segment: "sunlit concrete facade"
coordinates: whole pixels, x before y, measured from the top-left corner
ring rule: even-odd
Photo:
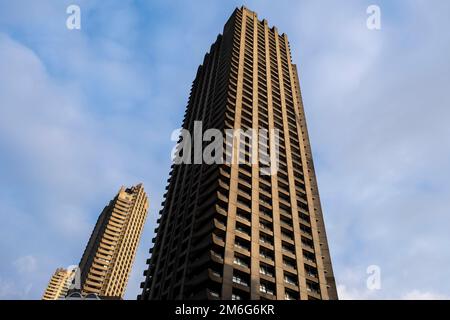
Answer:
[[[202,121],[204,130],[214,128],[224,131],[228,129],[276,129],[280,131],[278,172],[273,175],[261,175],[260,162],[249,164],[184,164],[172,166],[154,243],[142,287],[141,299],[245,299],[260,300],[337,299],[337,294],[320,202],[296,66],[292,64],[289,44],[286,34],[280,34],[275,26],[270,28],[266,20],[259,21],[255,13],[243,7],[235,10],[198,69],[192,88],[182,128],[193,131],[194,121]],[[270,153],[276,152],[274,146],[270,144]]]
[[[52,276],[41,300],[56,300],[61,299],[65,297],[74,278],[75,274],[75,269],[69,270],[62,268],[58,268]]]
[[[100,296],[122,298],[125,292],[128,280],[148,211],[148,199],[142,183],[129,188],[121,187],[117,195],[104,209],[98,219],[83,255],[79,265],[81,272],[81,288],[83,294],[94,293]]]

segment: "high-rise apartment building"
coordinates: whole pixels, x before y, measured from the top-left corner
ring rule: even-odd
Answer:
[[[43,295],[42,300],[56,300],[61,299],[65,297],[74,278],[76,270],[74,269],[69,270],[62,268],[58,268],[52,276],[46,289]]]
[[[103,210],[97,221],[79,265],[81,273],[80,280],[82,293],[86,294],[91,293],[106,297],[123,297],[127,283],[148,211],[148,198],[141,183],[130,188],[121,187],[118,193]]]
[[[276,27],[269,28],[266,20],[259,21],[256,14],[243,7],[235,10],[197,71],[183,122],[183,128],[193,133],[196,120],[201,122],[204,130],[215,128],[224,133],[229,129],[278,130],[278,142],[258,140],[257,148],[269,148],[269,159],[277,158],[276,173],[269,175],[262,173],[262,159],[249,163],[173,164],[152,249],[139,299],[337,299],[337,295],[307,130],[296,66],[292,64],[289,43],[286,34],[279,34]],[[239,156],[248,157],[248,149],[239,150]]]

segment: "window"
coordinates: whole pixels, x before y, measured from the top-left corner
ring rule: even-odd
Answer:
[[[219,259],[223,259],[223,255],[214,251],[212,251],[212,255]]]
[[[221,273],[219,271],[211,269],[211,274],[217,277],[221,277]]]
[[[283,264],[284,266],[292,269],[296,269],[296,264],[295,260],[287,257],[283,256]]]
[[[313,234],[312,233],[312,232],[311,228],[301,223],[300,224],[300,229],[305,233],[309,235]]]
[[[267,265],[263,264],[261,264],[260,267],[260,274],[266,275],[271,277],[275,277],[274,276],[273,268]]]
[[[235,240],[235,246],[241,249],[248,250],[249,252],[250,248],[250,243],[242,238],[236,237]]]
[[[244,279],[244,277],[242,275],[234,273],[232,281],[237,284],[243,285],[244,286],[248,286],[248,281]]]
[[[317,283],[307,280],[306,283],[307,287],[307,291],[310,292],[317,294],[320,294],[320,289],[318,283]]]
[[[302,236],[301,239],[302,244],[307,247],[313,249],[314,249],[314,242],[311,240],[307,238]]]
[[[292,232],[284,228],[281,228],[281,233],[282,237],[283,237],[288,240],[292,241],[294,240],[294,236]]]
[[[294,292],[290,290],[286,289],[285,294],[285,300],[298,300],[299,298],[298,293]]]
[[[303,255],[304,259],[311,262],[315,262],[315,255],[313,253],[303,250]]]
[[[271,286],[267,283],[262,282],[260,285],[260,292],[272,295],[274,295],[274,291],[272,287],[271,289]]]
[[[272,225],[269,221],[262,219],[260,219],[260,228],[266,230],[272,231]]]
[[[241,232],[247,235],[248,236],[250,236],[251,231],[249,227],[239,222],[237,222],[236,225],[236,230]]]
[[[270,260],[273,260],[273,252],[270,250],[264,248],[260,248],[260,257]]]
[[[286,242],[282,241],[282,251],[285,252],[292,254],[295,254],[295,250],[293,246]]]
[[[305,265],[305,271],[307,275],[311,277],[316,278],[318,277],[318,273],[317,269],[308,265]]]
[[[249,268],[249,264],[248,261],[246,261],[243,257],[239,256],[234,255],[236,256],[234,258],[234,263],[236,264],[244,267]]]
[[[232,296],[231,300],[242,300],[242,297],[240,295],[233,293]]]
[[[251,218],[249,217],[251,217],[250,213],[249,213],[245,211],[240,208],[237,208],[236,216],[248,222],[250,222]]]
[[[280,219],[281,223],[288,226],[292,226],[292,221],[291,219],[286,217],[282,215],[281,214]]]
[[[271,211],[263,206],[259,206],[259,210],[261,214],[271,218],[272,216],[272,211]]]
[[[270,236],[266,234],[262,233],[260,233],[260,240],[261,242],[266,244],[273,245],[273,238]]]
[[[284,281],[289,284],[296,286],[297,286],[298,283],[297,280],[294,275],[285,273],[284,276]]]

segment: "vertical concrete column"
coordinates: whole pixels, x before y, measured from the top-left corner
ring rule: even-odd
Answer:
[[[227,229],[225,247],[223,277],[222,299],[231,299],[232,293],[232,283],[233,271],[235,231],[236,219],[236,212],[238,185],[238,179],[239,167],[238,163],[239,155],[240,139],[238,138],[233,140],[233,148],[231,169],[230,186],[227,225]],[[241,125],[242,94],[243,86],[244,58],[246,24],[247,11],[242,9],[241,31],[240,38],[238,75],[237,84],[237,91],[234,128],[236,130],[240,129]]]
[[[253,85],[252,126],[253,130],[252,145],[252,153],[251,157],[252,161],[252,202],[251,235],[251,299],[254,300],[259,299],[259,283],[260,279],[259,272],[259,151],[258,122],[259,117],[258,92],[258,24],[257,16],[254,12],[253,17],[253,26],[254,30],[253,35]]]

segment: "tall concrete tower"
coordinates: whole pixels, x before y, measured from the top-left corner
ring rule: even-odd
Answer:
[[[113,297],[123,297],[127,283],[148,211],[148,198],[141,183],[130,188],[121,187],[118,193],[103,210],[97,221],[79,265],[81,272],[81,289],[84,294],[94,293],[100,296]]]
[[[320,202],[296,66],[292,63],[288,38],[274,27],[270,28],[266,20],[259,21],[255,13],[243,7],[235,10],[198,69],[192,88],[182,127],[195,136],[195,124],[201,122],[203,130],[217,129],[225,135],[227,130],[266,130],[279,132],[276,142],[259,139],[257,148],[269,150],[269,159],[277,159],[276,170],[268,174],[261,170],[265,163],[257,151],[257,160],[250,163],[173,164],[171,171],[151,254],[142,287],[141,299],[337,299],[337,294]],[[239,150],[239,156],[250,157],[249,150]],[[231,150],[236,150],[234,141]]]
[[[62,268],[58,268],[52,276],[46,289],[43,295],[42,300],[56,300],[65,298],[65,297],[74,278],[76,270],[74,269],[70,270]]]

